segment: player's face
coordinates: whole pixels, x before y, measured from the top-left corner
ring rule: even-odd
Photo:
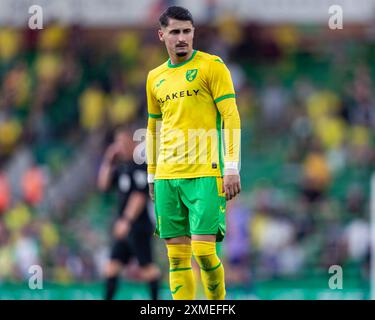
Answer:
[[[168,26],[159,30],[159,37],[161,41],[165,42],[166,47],[168,52],[170,56],[181,57],[187,56],[193,49],[194,28],[191,21],[183,21],[172,19],[170,17]]]
[[[132,138],[128,133],[124,132],[120,132],[116,134],[115,142],[117,145],[119,149],[119,155],[121,159],[127,160],[131,158],[132,156],[133,149],[134,145]]]

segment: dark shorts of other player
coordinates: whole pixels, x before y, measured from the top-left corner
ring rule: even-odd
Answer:
[[[145,266],[153,262],[152,251],[152,243],[151,243],[153,234],[152,230],[138,230],[132,229],[128,236],[124,239],[115,239],[112,246],[111,250],[110,259],[119,261],[124,265],[128,264],[132,258],[136,258],[138,262],[141,267]]]

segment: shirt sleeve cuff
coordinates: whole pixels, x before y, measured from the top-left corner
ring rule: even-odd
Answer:
[[[237,174],[239,173],[238,162],[225,162],[224,173],[225,174]]]
[[[152,174],[148,174],[147,179],[148,183],[154,183],[154,176],[156,175]]]

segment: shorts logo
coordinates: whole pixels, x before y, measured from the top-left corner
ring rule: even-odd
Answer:
[[[186,73],[186,81],[187,79],[190,83],[191,82],[196,78],[198,70],[196,69],[191,69],[193,70],[188,70]]]
[[[224,207],[220,205],[220,211],[223,213],[225,213],[225,208]]]

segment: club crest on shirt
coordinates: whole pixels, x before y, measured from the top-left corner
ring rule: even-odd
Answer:
[[[192,70],[187,70],[186,75],[186,81],[187,79],[190,83],[191,82],[196,78],[198,70],[196,69],[190,69]]]

